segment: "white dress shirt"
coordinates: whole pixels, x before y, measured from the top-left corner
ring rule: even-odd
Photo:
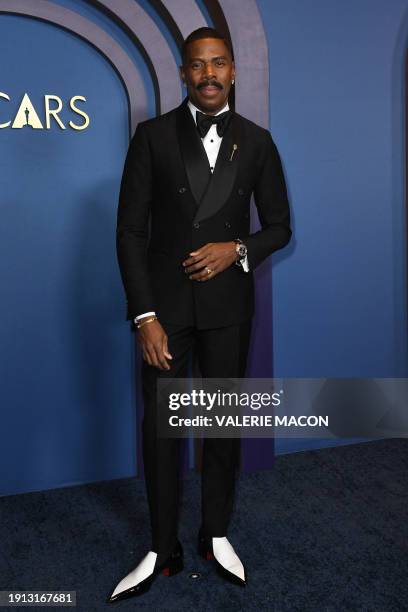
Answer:
[[[212,124],[205,137],[201,139],[203,143],[208,159],[210,166],[211,173],[212,171],[213,173],[220,146],[223,138],[219,136],[217,132],[217,128],[216,124]],[[189,99],[188,106],[196,123],[196,112],[200,110],[193,105]],[[225,105],[216,115],[220,114],[229,110],[229,106],[228,101]]]
[[[211,172],[215,171],[214,170],[222,139],[218,134],[216,124],[212,124],[205,137],[201,139],[207,155]],[[187,104],[191,112],[195,122],[196,122],[196,111],[201,111],[189,100]],[[136,323],[139,319],[149,315],[155,315],[155,312],[148,312],[137,316],[134,321]],[[247,257],[242,262],[243,269],[247,272],[249,269]],[[229,110],[228,101],[223,108],[215,114],[217,115]]]

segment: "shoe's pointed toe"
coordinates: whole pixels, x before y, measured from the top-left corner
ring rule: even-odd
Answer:
[[[232,565],[225,568],[225,569],[235,577],[242,583],[246,583],[245,570],[242,564],[243,563],[237,563]]]
[[[215,558],[218,573],[226,580],[230,582],[239,586],[243,586],[243,587],[247,586],[247,576],[244,568],[243,578],[238,574],[236,569],[232,565],[229,569],[225,567]]]
[[[153,578],[157,559],[157,552],[149,551],[136,567],[117,584],[110,596],[108,600],[109,602],[118,601],[132,596],[147,589],[146,587],[150,586],[149,581],[151,582]]]
[[[107,603],[111,603],[124,600],[145,593],[150,587],[153,581],[155,576],[152,575],[142,582],[134,586],[124,590],[112,595],[108,598]]]
[[[149,590],[152,583],[160,572],[167,576],[173,576],[183,569],[183,550],[181,545],[178,541],[176,547],[164,562],[158,565],[157,562],[157,553],[150,551],[145,556],[136,568],[133,570],[118,583],[106,601],[106,603],[111,603],[119,601],[142,594]]]

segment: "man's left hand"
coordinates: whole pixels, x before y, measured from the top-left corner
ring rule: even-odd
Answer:
[[[209,280],[235,262],[238,256],[236,250],[236,243],[232,241],[224,242],[208,243],[199,249],[190,253],[188,258],[182,262],[186,274],[189,274],[189,278],[192,280],[204,281]]]

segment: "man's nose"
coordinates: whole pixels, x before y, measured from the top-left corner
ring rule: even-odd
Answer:
[[[207,62],[205,66],[205,75],[208,80],[210,77],[214,77],[214,69],[212,63],[213,62]]]

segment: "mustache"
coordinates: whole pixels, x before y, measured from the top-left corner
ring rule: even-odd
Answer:
[[[214,80],[212,80],[208,81],[202,82],[197,85],[196,89],[200,90],[202,88],[208,86],[212,86],[217,88],[221,90],[223,87],[221,84]]]

